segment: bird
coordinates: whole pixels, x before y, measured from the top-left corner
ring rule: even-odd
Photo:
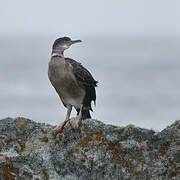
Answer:
[[[81,40],[71,40],[71,38],[64,36],[66,37],[61,37],[55,40],[52,47],[52,51],[50,60],[48,66],[48,76],[51,83],[54,88],[59,96],[63,104],[67,109],[65,120],[56,126],[53,130],[53,135],[56,137],[57,134],[63,130],[65,125],[69,121],[72,127],[78,129],[80,126],[81,120],[91,118],[90,111],[93,111],[91,106],[92,100],[96,105],[96,89],[98,81],[95,80],[92,75],[81,63],[74,60],[70,58],[64,57],[64,51],[74,44],[82,42]],[[74,107],[77,112],[77,116],[70,119],[72,108]]]

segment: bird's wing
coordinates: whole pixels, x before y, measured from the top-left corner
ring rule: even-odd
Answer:
[[[82,82],[83,85],[86,86],[96,87],[98,82],[94,79],[90,72],[84,67],[83,68],[82,64],[70,58],[65,58],[66,61],[71,64],[73,68],[73,72],[78,81]]]
[[[96,94],[95,87],[96,87],[98,82],[94,79],[90,72],[78,62],[74,60],[69,58],[65,58],[66,61],[71,64],[73,68],[73,72],[78,81],[80,81],[84,87],[86,92],[83,103],[84,106],[90,108],[88,109],[92,110],[91,104],[91,100],[92,101],[96,102]]]

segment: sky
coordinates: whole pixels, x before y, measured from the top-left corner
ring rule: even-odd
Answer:
[[[153,0],[149,1],[139,0],[128,0],[124,1],[120,0],[106,1],[108,0],[91,1],[77,0],[75,1],[71,0],[63,1],[59,0],[49,1],[45,1],[41,0],[37,1],[33,0],[29,1],[17,0],[13,1],[7,0],[1,2],[0,10],[1,14],[0,19],[1,24],[0,33],[18,34],[34,34],[55,35],[60,33],[64,33],[73,36],[86,35],[90,36],[101,35],[105,35],[107,36],[114,35],[120,36],[125,34],[130,35],[179,35],[180,27],[179,19],[180,15],[179,8],[180,2],[176,0],[171,1],[167,0]]]
[[[57,37],[68,36],[74,39],[81,39],[82,43],[75,46],[65,52],[65,55],[83,63],[90,71],[99,82],[99,86],[97,89],[97,105],[94,109],[93,118],[97,119],[109,124],[124,126],[130,124],[142,127],[160,130],[180,118],[180,108],[179,97],[180,84],[179,80],[180,74],[179,69],[180,25],[179,21],[180,17],[180,12],[178,8],[180,4],[179,0],[156,0],[146,1],[142,0],[124,1],[119,0],[109,1],[104,0],[94,1],[73,0],[62,1],[58,0],[50,1],[35,0],[27,1],[20,0],[12,1],[7,0],[1,2],[0,11],[0,49],[1,53],[0,58],[1,63],[0,70],[0,119],[4,118],[8,116],[12,117],[23,116],[37,121],[50,123],[55,125],[64,119],[66,111],[51,85],[47,77],[47,66],[50,56],[52,44]]]

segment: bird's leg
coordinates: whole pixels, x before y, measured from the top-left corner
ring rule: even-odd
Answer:
[[[55,137],[59,132],[61,132],[66,124],[70,119],[70,115],[72,110],[72,106],[68,105],[70,106],[67,106],[67,112],[66,117],[64,121],[64,122],[61,123],[56,126],[57,127],[53,129],[53,133]]]
[[[80,125],[82,118],[82,114],[83,104],[81,104],[80,111],[78,115],[77,116],[70,119],[71,120],[70,123],[73,128],[78,129]]]

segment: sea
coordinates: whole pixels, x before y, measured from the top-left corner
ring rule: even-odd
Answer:
[[[96,106],[92,105],[94,110],[91,114],[93,119],[99,120],[105,123],[120,126],[125,126],[129,124],[144,128],[152,129],[156,131],[160,131],[180,118],[180,37],[152,36],[104,36],[98,37],[82,36],[82,43],[77,44],[65,51],[65,57],[69,57],[79,62],[90,71],[93,76],[99,83],[96,89],[97,97]],[[0,115],[0,119],[7,117],[25,117],[39,122],[43,122],[55,125],[65,120],[66,110],[48,79],[47,71],[50,58],[52,45],[56,37],[51,36],[21,35],[15,36],[5,35],[0,37]],[[76,115],[74,110],[72,116]]]

